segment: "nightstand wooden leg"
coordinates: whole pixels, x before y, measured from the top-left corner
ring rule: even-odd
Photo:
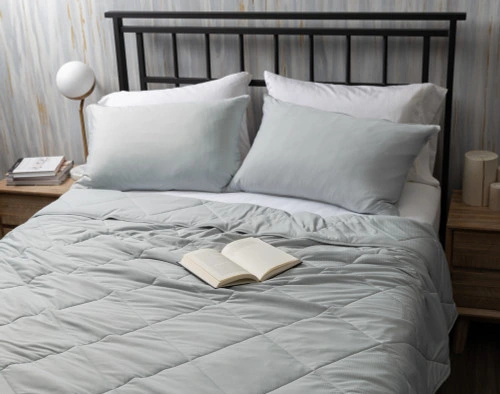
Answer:
[[[454,330],[453,343],[453,349],[454,353],[461,353],[464,351],[467,339],[468,332],[470,323],[470,319],[462,317],[459,317],[456,323],[456,326]]]

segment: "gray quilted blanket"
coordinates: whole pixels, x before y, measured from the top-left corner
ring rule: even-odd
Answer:
[[[245,204],[228,204],[147,193],[126,193],[98,190],[72,190],[0,241],[0,393],[399,393],[428,393],[436,390],[449,373],[448,332],[456,316],[445,258],[432,229],[402,218],[347,215],[325,219],[309,213],[290,215],[282,211]],[[257,236],[301,259],[302,264],[265,282],[214,290],[177,265],[184,253],[203,247],[222,248],[226,243],[247,236]]]

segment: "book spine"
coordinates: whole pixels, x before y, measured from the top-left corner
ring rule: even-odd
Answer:
[[[6,175],[10,175],[11,176],[13,171],[18,167],[21,162],[22,162],[23,158],[19,158],[12,166],[7,172]]]
[[[14,179],[20,179],[36,177],[52,177],[56,175],[56,172],[52,171],[48,172],[36,172],[16,173],[12,173],[11,176]]]

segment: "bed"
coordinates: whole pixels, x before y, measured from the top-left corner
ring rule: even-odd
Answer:
[[[153,82],[188,86],[179,90],[112,93],[87,110],[90,144],[89,171],[79,184],[0,241],[0,392],[5,393],[147,393],[263,393],[314,392],[427,393],[436,391],[449,374],[448,334],[456,318],[448,268],[438,234],[446,219],[454,51],[457,22],[466,18],[462,13],[411,14],[352,14],[108,12],[114,27],[120,90],[129,89],[125,33],[135,35],[141,90]],[[297,257],[302,263],[264,282],[214,289],[178,264],[184,253],[204,247],[220,249],[231,241],[255,236]],[[391,85],[388,70],[389,46],[394,36],[422,39],[422,85]],[[359,36],[380,37],[383,48],[382,82],[358,88],[351,79],[351,38]],[[346,76],[343,86],[315,80],[315,42],[328,35],[345,38]],[[302,36],[309,42],[309,82],[280,77],[280,42],[287,35]],[[262,79],[245,74],[246,35],[271,35],[275,68]],[[148,75],[143,35],[157,33],[169,36],[174,62],[172,78]],[[212,78],[211,55],[212,35],[235,35],[240,72],[222,79]],[[207,75],[184,77],[179,70],[177,41],[179,35],[201,35]],[[248,86],[267,86],[262,124],[249,152],[245,135]],[[434,39],[447,40],[446,96],[443,89],[428,83],[431,45]],[[424,151],[423,168],[430,172],[429,159],[438,129],[433,125],[441,105],[443,112],[441,184],[414,164]],[[377,21],[385,26],[326,27],[304,24],[267,27],[254,22],[263,21]],[[404,101],[414,104],[417,97],[423,111],[393,110]],[[352,108],[335,99],[345,94],[365,104]],[[188,23],[199,20],[234,21],[222,24]],[[387,107],[389,120],[372,119]],[[346,145],[354,137],[370,147]],[[403,27],[386,27],[395,21],[403,21]],[[137,23],[156,19],[173,23]],[[374,95],[383,98],[383,105],[374,104]],[[355,113],[361,107],[368,115]]]

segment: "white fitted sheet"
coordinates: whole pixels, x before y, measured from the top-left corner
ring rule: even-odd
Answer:
[[[233,203],[249,203],[262,206],[281,209],[290,213],[303,212],[310,212],[325,217],[333,216],[352,212],[340,207],[320,202],[295,198],[253,193],[240,192],[228,193],[215,193],[184,191],[168,191],[160,193],[172,195],[196,198],[214,201]],[[420,183],[407,182],[398,205],[400,216],[417,220],[432,225],[437,233],[439,228],[440,208],[440,188]]]

